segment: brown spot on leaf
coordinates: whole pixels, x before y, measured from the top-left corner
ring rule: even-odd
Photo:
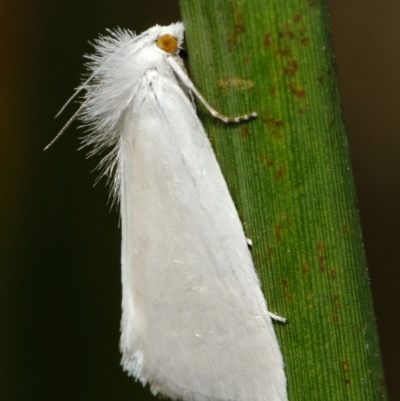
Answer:
[[[349,371],[348,361],[346,360],[342,362],[342,366],[345,373],[347,374]]]
[[[285,166],[281,166],[279,170],[277,171],[276,178],[277,181],[281,180],[283,176],[283,174],[287,172],[287,167]]]
[[[279,32],[279,37],[283,39],[285,38],[286,39],[293,40],[295,36],[294,32],[290,30],[288,25],[286,24],[285,24],[282,31]]]
[[[350,380],[348,376],[349,374],[349,364],[347,360],[346,360],[342,362],[342,366],[345,377],[344,381],[346,385],[348,385],[350,384]]]
[[[272,96],[276,96],[277,92],[275,85],[274,87],[273,85],[270,89],[270,93]]]
[[[275,125],[275,119],[270,117],[264,117],[263,119],[262,117],[262,122],[268,125]]]
[[[240,11],[239,9],[239,5],[237,3],[233,3],[232,5],[232,9],[234,16],[240,18],[238,19],[243,20],[243,15]]]
[[[261,118],[263,123],[273,127],[275,128],[270,131],[271,136],[272,136],[278,139],[282,139],[284,137],[284,133],[282,128],[284,124],[282,120],[277,120],[274,118],[269,116],[268,113],[263,113],[265,117]]]
[[[274,252],[274,248],[269,246],[267,246],[267,249],[265,254],[267,259],[268,259],[272,256]]]
[[[239,130],[240,135],[245,137],[249,137],[250,133],[248,128],[243,128]]]
[[[278,139],[282,139],[284,135],[282,134],[284,133],[278,132],[275,130],[271,130],[270,132],[271,136],[272,136]]]
[[[307,108],[303,107],[299,109],[299,113],[301,114],[305,114],[306,110],[306,109]]]
[[[325,271],[326,263],[326,257],[324,253],[325,245],[323,242],[319,242],[317,243],[318,255],[319,253],[318,260],[318,264],[320,272],[324,272]]]
[[[309,39],[306,37],[302,37],[304,38],[300,38],[299,43],[304,46],[307,46],[309,43]]]
[[[286,57],[291,55],[292,53],[291,49],[287,46],[286,46],[282,48],[278,47],[275,47],[274,50],[275,54]]]
[[[253,89],[254,85],[255,84],[251,81],[240,78],[234,78],[224,77],[224,78],[220,80],[218,84],[219,84],[220,89],[223,91],[227,90],[228,88],[232,88],[236,90],[249,90]]]
[[[231,35],[231,37],[230,35],[226,41],[226,42],[228,46],[228,50],[231,51],[233,46],[237,44],[237,39],[235,35]]]
[[[305,94],[305,89],[299,88],[294,85],[295,84],[292,84],[288,85],[293,95],[300,99],[303,99],[305,97],[306,93]]]
[[[308,27],[304,25],[300,27],[299,32],[301,36],[304,36],[308,28],[306,28]]]
[[[335,269],[333,269],[330,271],[330,275],[331,279],[336,279],[337,275],[337,273]]]
[[[309,271],[309,267],[308,263],[304,262],[302,265],[302,272],[304,276],[308,275]]]
[[[347,225],[343,225],[342,230],[343,234],[347,235],[349,233],[349,229]]]
[[[268,125],[273,125],[273,121],[275,121],[271,118],[264,118],[263,117],[262,122]]]
[[[227,40],[228,50],[230,51],[232,50],[232,46],[237,44],[237,37],[245,32],[245,27],[243,19],[243,14],[239,11],[239,6],[236,2],[232,4],[232,8],[234,19],[234,27],[233,31],[230,35]]]
[[[293,298],[292,294],[288,292],[289,288],[288,282],[285,278],[282,282],[283,286],[285,290],[286,295],[286,299],[290,302],[294,299]]]
[[[298,23],[299,22],[302,20],[302,15],[300,14],[296,14],[294,17],[294,22]]]
[[[282,47],[279,46],[274,43],[272,38],[272,34],[267,32],[264,36],[264,46],[273,50],[276,55],[283,56],[288,56],[292,54],[292,52],[290,48],[286,45]]]
[[[266,166],[270,167],[274,165],[274,162],[269,160],[264,156],[262,156],[261,161],[262,159],[262,163]]]
[[[289,60],[286,68],[284,68],[284,74],[288,76],[294,76],[298,70],[298,64],[297,60],[292,59],[294,60]]]
[[[325,270],[326,257],[321,255],[318,259],[319,269],[322,272],[326,271]]]
[[[335,323],[339,321],[339,315],[338,313],[341,308],[339,301],[339,297],[336,293],[334,296],[335,305],[334,306],[333,322],[335,322]],[[349,367],[347,366],[349,365],[343,365],[345,370],[345,366]],[[343,362],[345,363],[346,362],[347,364],[347,361]]]
[[[324,83],[324,76],[322,75],[321,74],[318,78],[318,82],[321,87]]]
[[[279,244],[280,243],[282,242],[282,231],[283,229],[281,225],[277,225],[275,229],[276,233],[276,237]]]
[[[245,28],[243,23],[242,23],[235,24],[235,28],[234,26],[235,32],[236,34],[240,34],[245,32]]]
[[[270,48],[272,47],[272,40],[271,36],[272,37],[271,33],[267,33],[266,35],[265,33],[264,39],[264,43],[265,47]]]

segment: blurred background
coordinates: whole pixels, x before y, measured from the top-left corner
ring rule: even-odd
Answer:
[[[117,212],[107,205],[107,192],[103,182],[93,188],[97,160],[86,160],[84,151],[77,151],[81,134],[74,127],[47,153],[42,149],[60,129],[71,113],[71,109],[56,121],[53,117],[78,84],[82,71],[82,54],[92,51],[88,42],[109,28],[120,26],[140,32],[155,24],[169,24],[180,19],[177,1],[141,0],[1,0],[0,5],[0,113],[1,129],[0,168],[2,192],[0,199],[0,399],[5,401],[90,400],[131,400],[152,399],[148,391],[121,371],[118,347],[120,314],[120,235]],[[398,375],[400,324],[399,254],[400,218],[400,2],[396,0],[329,0],[332,32],[362,223],[390,401],[400,400],[400,382]]]

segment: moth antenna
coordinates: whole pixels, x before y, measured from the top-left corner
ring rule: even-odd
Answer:
[[[87,98],[82,104],[79,108],[67,122],[59,132],[54,138],[44,149],[44,151],[45,151],[50,147],[58,140],[71,124],[77,117],[90,98]]]
[[[80,85],[80,86],[61,108],[59,112],[55,115],[56,119],[64,110],[68,105],[86,86],[98,73],[110,59],[111,59],[118,53],[132,42],[136,41],[142,37],[146,35],[143,34],[142,35],[136,36],[122,46],[114,53],[107,58],[100,67],[96,69],[84,83]],[[112,33],[112,30],[107,29],[108,32]]]
[[[103,65],[100,67],[95,71],[92,74],[74,93],[67,101],[62,107],[59,111],[55,116],[54,118],[57,118],[65,109],[70,103],[85,87],[95,76],[103,66]],[[81,109],[80,107],[78,111]],[[74,113],[74,116],[76,117]],[[71,123],[73,121],[72,119]],[[69,121],[67,124],[68,125]]]

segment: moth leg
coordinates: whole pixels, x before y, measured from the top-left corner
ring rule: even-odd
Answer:
[[[269,311],[268,312],[268,313],[272,319],[283,323],[286,323],[286,319]]]
[[[255,112],[236,117],[228,117],[220,113],[213,108],[206,100],[203,96],[198,90],[183,69],[175,59],[170,55],[165,56],[171,67],[183,84],[198,98],[214,117],[218,118],[223,121],[227,123],[234,122],[238,123],[244,121],[257,117],[257,113]]]

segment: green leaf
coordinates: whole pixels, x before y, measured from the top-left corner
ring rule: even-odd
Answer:
[[[289,400],[353,401],[386,400],[386,395],[378,341],[346,137],[342,118],[338,85],[329,33],[329,25],[325,3],[317,0],[246,0],[238,1],[216,0],[180,0],[185,27],[191,74],[198,88],[217,110],[231,117],[254,111],[260,115],[257,119],[244,123],[227,125],[216,120],[199,104],[199,114],[205,126],[243,222],[246,234],[254,243],[252,251],[255,264],[261,278],[269,309],[288,319],[287,324],[274,324],[284,357],[288,382]]]

